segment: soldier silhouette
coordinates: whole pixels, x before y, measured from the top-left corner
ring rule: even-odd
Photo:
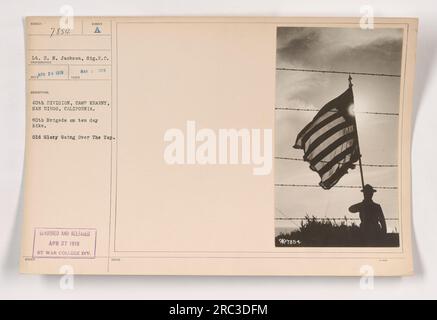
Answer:
[[[366,184],[361,191],[364,195],[364,199],[362,202],[352,205],[349,209],[350,213],[355,213],[359,212],[359,216],[361,221],[360,228],[361,233],[363,240],[366,244],[374,244],[378,242],[383,239],[387,231],[386,226],[386,222],[384,216],[383,211],[380,205],[372,200],[373,195],[376,191],[370,184]]]

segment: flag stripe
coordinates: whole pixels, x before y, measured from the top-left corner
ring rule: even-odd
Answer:
[[[346,149],[342,152],[336,155],[333,159],[320,169],[318,173],[321,175],[322,175],[325,173],[341,160],[347,156],[347,155],[352,153],[354,151],[355,147],[353,146]]]
[[[349,133],[354,128],[350,127],[341,130],[335,133],[324,141],[323,143],[316,147],[316,148],[312,153],[308,155],[308,157],[307,161],[310,161],[315,157],[321,152],[333,143],[335,142],[341,137]]]
[[[306,132],[303,134],[302,139],[302,145],[305,145],[307,141],[313,134],[321,129],[326,125],[330,123],[334,120],[343,116],[341,114],[336,112],[337,113],[334,113],[323,120],[317,123],[311,128]]]
[[[305,141],[304,145],[306,149],[310,146],[309,145],[313,143],[315,139],[316,139],[327,130],[337,125],[346,121],[343,117],[339,117],[328,123],[321,129],[315,132]]]
[[[351,132],[347,134],[342,136],[323,150],[313,158],[310,160],[310,164],[314,166],[315,164],[323,159],[338,147],[344,143],[355,138],[355,132]]]
[[[296,139],[296,143],[294,147],[298,148],[302,148],[303,147],[302,142],[302,138],[304,134],[316,125],[331,115],[332,114],[326,113],[322,115],[317,114],[310,123],[309,123],[299,132],[297,137]]]
[[[335,185],[342,176],[347,173],[348,170],[353,167],[353,162],[357,161],[358,160],[358,156],[355,157],[355,158],[350,161],[346,164],[342,166],[332,175],[328,178],[329,179],[324,180],[324,185],[327,186],[331,186]]]
[[[318,138],[314,140],[305,152],[304,157],[304,159],[308,159],[308,157],[315,149],[329,138],[334,135],[338,132],[350,126],[350,123],[346,122],[341,123],[321,134]]]
[[[320,161],[313,163],[315,170],[316,171],[320,170],[324,165],[330,161],[333,157],[347,148],[348,148],[354,144],[354,140],[352,139],[351,139],[339,145],[332,151],[321,159]]]
[[[319,184],[321,187],[327,190],[328,190],[337,183],[342,176],[347,173],[347,172],[349,168],[345,167],[341,167],[331,176],[327,179],[326,180],[322,180]]]

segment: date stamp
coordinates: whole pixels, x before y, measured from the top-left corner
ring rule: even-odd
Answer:
[[[96,254],[97,229],[77,228],[36,228],[34,233],[33,254],[33,258],[46,258],[91,259],[95,258]]]

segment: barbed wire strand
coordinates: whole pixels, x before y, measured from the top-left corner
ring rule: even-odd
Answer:
[[[367,167],[398,167],[398,165],[394,164],[362,164],[362,166]],[[305,161],[301,158],[285,157],[275,157],[275,159],[281,160],[296,161],[303,162]],[[319,161],[323,163],[327,163],[330,161]]]
[[[284,217],[280,220],[286,220],[292,221],[291,222],[294,226],[299,228],[300,226],[295,222],[292,220],[299,220],[297,219],[288,219],[291,218],[284,213],[284,212],[279,209],[280,208],[275,207],[275,211],[276,210]],[[279,219],[274,218],[276,219],[274,220],[279,220]]]
[[[310,188],[315,187],[319,188],[321,186],[314,184],[275,184],[275,186],[280,187],[306,187]],[[362,187],[363,186],[353,185],[336,185],[331,188],[342,188],[361,189]],[[394,186],[374,186],[372,187],[376,189],[389,190],[397,190],[398,188]]]
[[[301,108],[283,107],[275,107],[275,110],[290,111],[296,111],[313,112],[317,112],[321,110],[319,109],[305,108]],[[356,111],[356,113],[361,114],[371,114],[376,115],[395,116],[399,116],[399,113],[382,112],[364,111]]]
[[[282,71],[308,72],[315,73],[323,73],[340,74],[357,75],[372,76],[391,77],[395,77],[399,78],[401,76],[395,74],[373,73],[359,72],[347,71],[325,70],[308,69],[296,68],[290,68],[280,67],[275,70]],[[316,112],[320,109],[306,108],[302,108],[280,107],[276,107],[275,110],[303,111]],[[386,115],[389,116],[398,116],[398,113],[383,112],[361,111],[357,111],[357,113],[364,114]]]
[[[279,67],[275,69],[278,71],[289,71],[304,72],[321,73],[342,74],[358,75],[371,76],[392,77],[400,78],[402,76],[395,74],[375,73],[360,72],[346,71],[325,70],[310,69],[294,68]]]

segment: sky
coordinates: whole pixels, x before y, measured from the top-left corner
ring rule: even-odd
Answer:
[[[308,28],[280,27],[277,32],[277,68],[291,68],[393,74],[400,75],[402,58],[402,29],[384,29],[364,30],[357,28]],[[398,116],[366,114],[361,112],[399,113],[400,78],[358,75],[352,76],[358,132],[363,164],[398,164]],[[320,217],[339,217],[358,218],[358,215],[349,213],[347,207],[362,200],[360,189],[333,188],[327,191],[321,188],[275,187],[275,217],[303,217],[308,214]],[[325,104],[345,91],[348,86],[348,75],[276,70],[276,107],[319,109]],[[275,157],[303,158],[303,151],[292,148],[298,132],[317,114],[311,111],[299,111],[275,110]],[[275,184],[305,184],[318,185],[320,179],[317,173],[310,170],[307,162],[275,159]],[[374,186],[397,186],[397,168],[364,167],[364,181]],[[387,190],[379,189],[374,196],[374,201],[381,204],[386,218],[398,218],[398,190]],[[358,166],[339,181],[338,185],[361,185]],[[276,221],[277,232],[296,227],[298,221]],[[399,221],[387,221],[389,231],[399,229]]]

